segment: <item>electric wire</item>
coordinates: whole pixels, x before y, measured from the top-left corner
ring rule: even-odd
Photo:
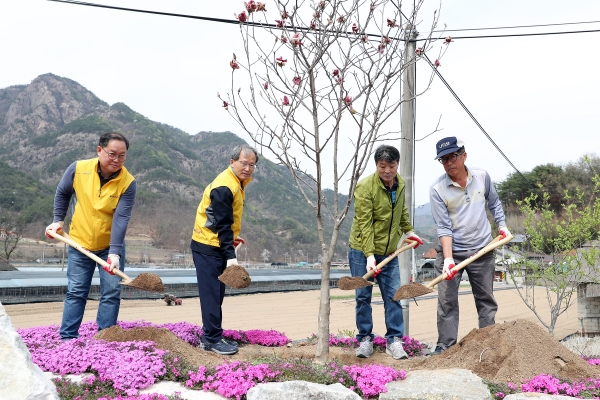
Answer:
[[[137,9],[105,5],[94,3],[72,0],[48,0],[48,1],[87,6],[125,11],[136,12],[167,16],[187,18],[230,24],[240,24],[240,21],[227,19],[198,16],[183,14]],[[533,186],[510,160],[493,140],[474,116],[454,91],[425,54],[423,56],[435,73],[475,123],[497,150],[509,164],[529,185]],[[486,35],[476,36],[452,37],[452,39],[470,39],[489,38],[516,37],[537,36],[567,34],[600,32],[600,29],[596,30],[572,31],[515,34]],[[246,21],[245,24],[263,27],[267,27],[279,29],[284,29],[274,24],[262,23],[257,23]],[[538,26],[548,26],[574,24],[593,23],[598,21],[556,24],[546,24]],[[397,7],[403,17],[408,21],[408,19],[396,4],[392,1],[393,4]],[[423,39],[409,39],[416,42],[430,40],[427,38]],[[474,28],[470,29],[464,29],[461,31],[472,30],[483,30],[487,28]],[[506,29],[514,27],[496,27],[486,29]],[[406,39],[398,38],[389,38],[395,40],[406,41]],[[308,28],[304,28],[294,27],[299,30],[309,30]],[[369,36],[375,36],[379,37],[382,35],[366,34]],[[533,27],[533,25],[520,27]]]
[[[600,21],[583,21],[579,22],[569,22],[559,23],[541,24],[523,25],[496,27],[471,28],[453,29],[436,30],[432,31],[436,33],[443,32],[455,32],[468,31],[491,30],[516,29],[521,28],[529,28],[544,27],[557,26],[572,25],[587,24],[600,23]]]
[[[172,13],[122,7],[99,4],[74,0],[48,0],[48,1],[71,4],[110,9],[151,14],[157,15],[186,18],[238,25],[242,23],[238,20],[198,16],[186,14]],[[522,37],[533,36],[559,35],[566,34],[589,33],[595,33],[600,32],[600,28],[595,30],[570,31],[552,32],[509,34],[488,35],[474,36],[464,36],[452,37],[452,39],[471,39],[494,38]],[[248,26],[267,27],[277,29],[289,28],[288,26],[280,27],[275,24],[263,23],[257,23],[249,21],[242,22]],[[310,28],[292,27],[299,31],[309,31]],[[381,37],[381,34],[371,34],[365,33],[365,35],[372,37]],[[394,40],[405,41],[407,39],[400,38],[389,38]],[[416,41],[425,41],[431,39],[416,39]],[[475,28],[478,29],[485,29],[483,28]]]

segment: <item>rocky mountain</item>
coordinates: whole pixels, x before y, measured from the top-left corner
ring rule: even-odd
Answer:
[[[231,149],[244,141],[231,132],[200,132],[192,135],[171,126],[150,120],[122,103],[107,104],[77,82],[51,74],[38,76],[29,84],[0,89],[0,167],[2,183],[0,208],[26,213],[29,229],[41,238],[44,227],[51,222],[53,192],[64,171],[74,160],[94,157],[99,134],[112,130],[124,133],[131,141],[125,164],[138,181],[138,194],[129,230],[129,234],[146,234],[152,237],[155,246],[183,250],[189,243],[197,206],[205,186],[229,164]],[[262,158],[257,166],[253,181],[248,188],[242,235],[248,239],[248,259],[260,259],[265,249],[269,251],[271,261],[281,261],[300,252],[320,253],[314,213],[297,191],[287,169]],[[352,212],[343,225],[337,249],[337,258],[345,258]],[[417,232],[429,234],[430,216],[417,210],[416,223]],[[333,192],[329,191],[325,197],[332,202]],[[332,226],[331,221],[326,221],[328,232]]]
[[[192,135],[171,126],[152,121],[121,103],[109,105],[73,80],[46,73],[28,84],[0,89],[0,158],[5,164],[0,165],[3,169],[20,178],[2,179],[3,192],[10,194],[0,206],[6,208],[8,204],[21,204],[23,209],[34,203],[27,200],[39,197],[38,201],[44,201],[44,214],[35,219],[33,230],[41,233],[45,225],[52,220],[51,203],[54,189],[68,165],[75,160],[94,157],[98,138],[101,133],[113,130],[124,133],[131,140],[126,165],[138,181],[138,193],[129,233],[143,233],[152,236],[155,246],[179,249],[188,245],[197,207],[205,186],[228,165],[232,148],[243,141],[231,132],[202,132]],[[265,249],[271,253],[270,259],[276,261],[283,260],[285,253],[295,254],[301,251],[317,254],[318,248],[313,212],[295,189],[295,185],[286,169],[263,158],[257,166],[253,181],[248,188],[242,235],[248,239],[248,258],[258,259]],[[338,248],[339,257],[344,257],[351,217],[343,225]],[[332,192],[325,197],[332,198]]]

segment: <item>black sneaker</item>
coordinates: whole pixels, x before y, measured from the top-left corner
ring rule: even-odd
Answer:
[[[448,349],[444,348],[443,348],[439,346],[436,346],[435,350],[430,354],[433,356],[439,355],[446,350]]]
[[[232,355],[238,353],[238,348],[235,346],[229,344],[226,340],[222,338],[219,342],[215,343],[210,343],[202,339],[202,345],[203,349],[207,351],[212,351],[221,355]]]
[[[238,343],[237,341],[226,338],[222,338],[230,345],[236,347],[238,347]]]

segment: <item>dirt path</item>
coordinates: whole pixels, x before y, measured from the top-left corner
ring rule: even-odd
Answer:
[[[273,329],[284,333],[292,339],[303,339],[316,332],[319,303],[319,291],[308,291],[304,292],[272,293],[226,297],[223,304],[224,318],[223,325],[225,329]],[[183,306],[169,306],[163,300],[127,300],[122,302],[119,320],[131,321],[144,320],[155,323],[178,322],[202,323],[198,298],[183,299]],[[62,315],[62,303],[54,303],[4,305],[14,327],[19,328],[60,324]],[[412,301],[410,305],[409,335],[421,341],[433,342],[437,339],[436,320],[436,311],[437,299],[418,300],[418,306]],[[497,323],[518,319],[525,319],[542,326],[514,290],[496,290],[495,295],[500,307],[496,319]],[[331,334],[337,334],[341,331],[355,331],[354,308],[355,304],[353,299],[334,300],[331,303],[330,330]],[[461,311],[459,330],[459,339],[465,336],[473,329],[478,327],[477,316],[472,295],[459,295]],[[554,336],[559,339],[578,330],[577,308],[573,306],[568,312],[559,317]],[[382,336],[385,332],[382,304],[374,304],[373,311],[375,324],[374,331]],[[544,296],[539,292],[540,296],[536,300],[538,313],[549,320],[549,308]],[[98,301],[88,301],[84,321],[95,320]],[[333,289],[330,296],[348,296],[354,293]],[[380,297],[374,297],[374,301],[380,300]]]

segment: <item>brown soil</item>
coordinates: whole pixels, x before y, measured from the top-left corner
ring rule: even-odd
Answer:
[[[393,299],[397,301],[405,299],[409,299],[428,294],[434,291],[421,284],[413,282],[409,284],[401,286],[394,295]]]
[[[360,359],[355,356],[354,349],[335,347],[330,348],[330,357],[348,365],[360,363],[365,364],[373,363],[387,365],[399,369],[410,370],[458,368],[470,370],[480,377],[499,383],[511,382],[518,384],[539,374],[550,374],[569,381],[600,376],[600,368],[588,364],[538,326],[526,320],[516,320],[480,329],[475,329],[454,346],[438,356],[426,357],[417,357],[407,360],[395,360],[382,352],[375,352],[369,359]],[[115,326],[99,332],[95,338],[111,341],[151,340],[155,342],[158,348],[167,350],[180,357],[194,367],[219,365],[225,360],[235,360],[250,361],[258,358],[275,357],[282,359],[313,359],[315,355],[315,344],[303,342],[273,348],[254,345],[242,345],[238,354],[231,356],[223,356],[194,347],[180,339],[167,329],[161,328],[137,328],[125,330]]]
[[[474,329],[456,345],[451,347],[440,355],[432,357],[421,364],[418,369],[431,369],[458,368],[469,369],[479,377],[500,383],[510,382],[518,384],[540,374],[549,374],[569,381],[582,380],[600,375],[600,367],[590,365],[577,355],[568,350],[565,346],[549,335],[547,331],[529,321],[523,320],[516,320],[479,329]]]
[[[160,293],[164,292],[164,285],[162,281],[158,275],[150,273],[140,273],[137,277],[127,284],[128,285],[139,289],[151,291]]]
[[[238,289],[244,288],[248,287],[251,283],[251,279],[249,274],[245,268],[239,265],[232,265],[227,267],[223,273],[217,278],[222,282],[228,286]]]
[[[362,277],[356,277],[344,276],[339,279],[337,285],[339,289],[344,290],[353,290],[366,287],[372,284]]]

